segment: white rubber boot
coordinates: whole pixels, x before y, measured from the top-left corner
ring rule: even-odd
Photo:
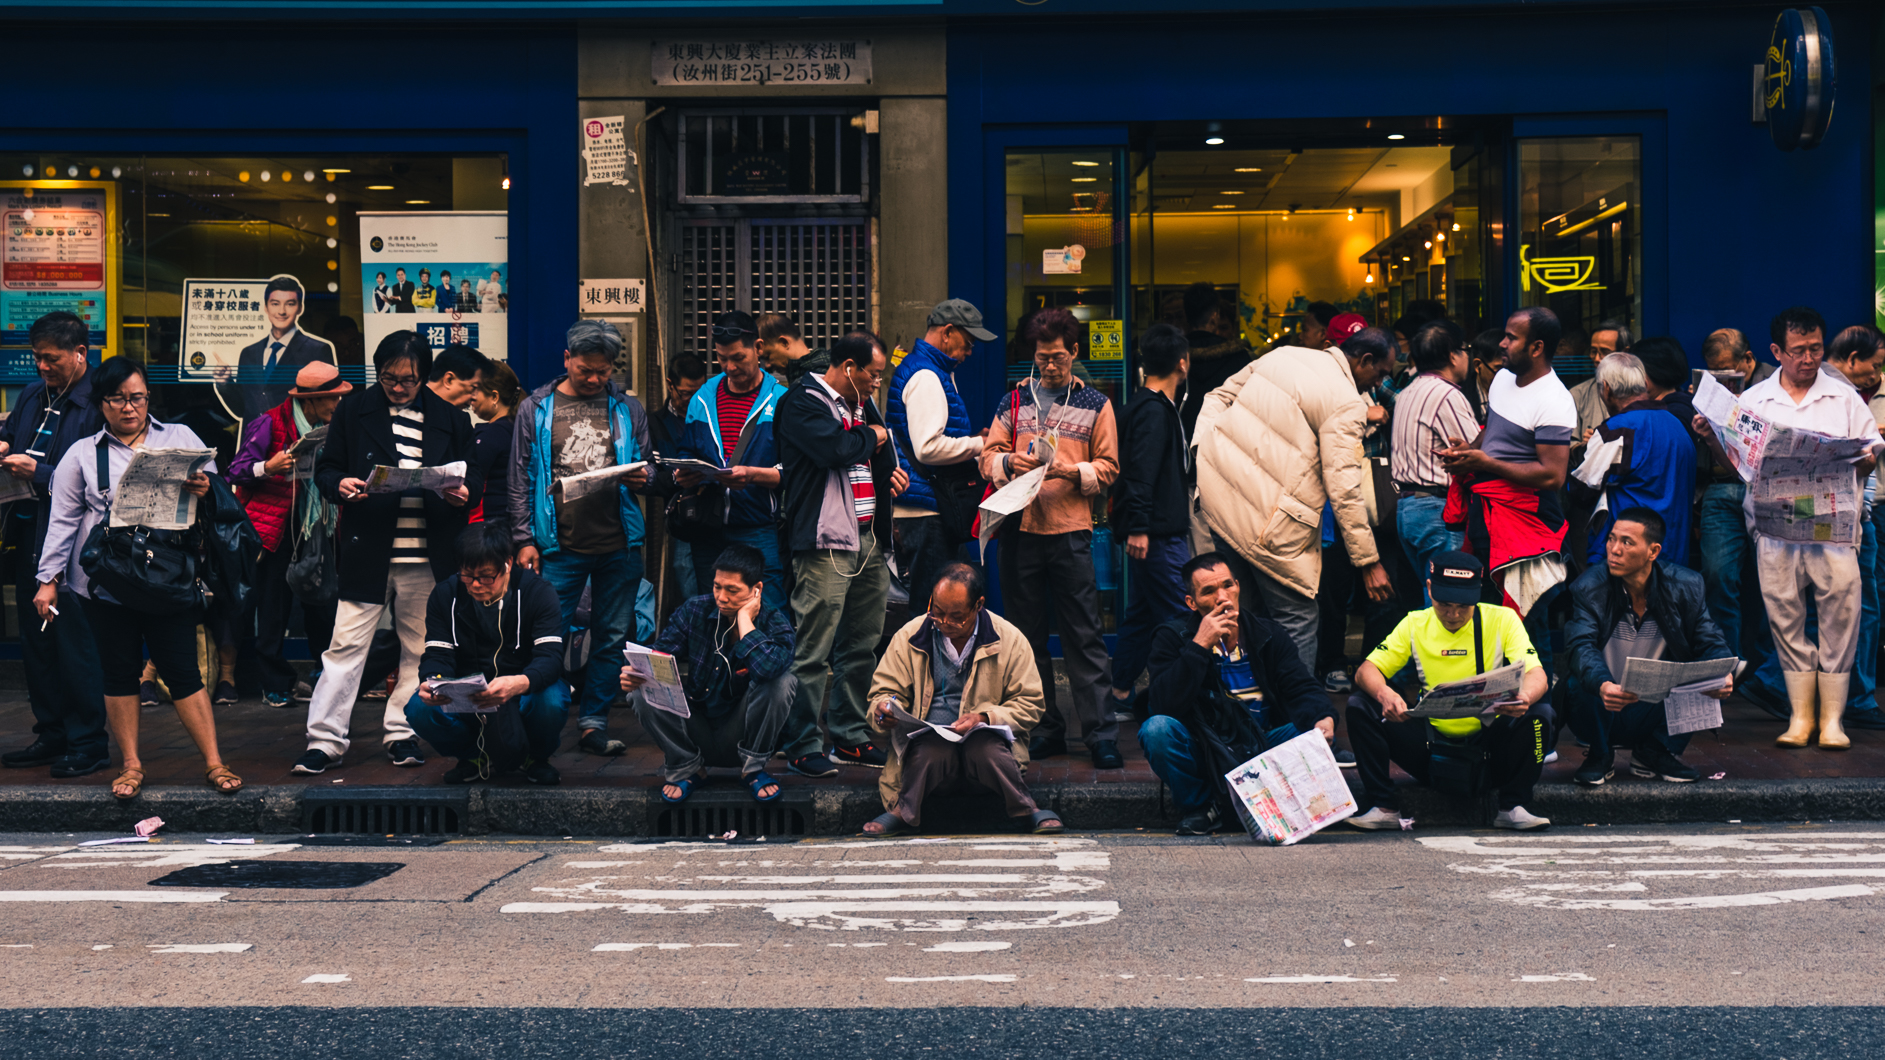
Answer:
[[[1783,672],[1791,708],[1791,720],[1788,728],[1776,741],[1778,746],[1799,748],[1807,746],[1813,732],[1815,718],[1815,704],[1819,675],[1813,672],[1790,672]]]
[[[1845,673],[1834,674],[1821,672],[1817,676],[1819,699],[1819,732],[1818,746],[1824,749],[1844,750],[1849,748],[1851,743],[1841,724],[1843,714],[1846,708],[1851,674]]]

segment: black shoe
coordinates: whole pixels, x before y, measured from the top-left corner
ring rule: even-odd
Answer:
[[[787,766],[790,771],[804,776],[816,778],[828,778],[839,774],[839,767],[821,751],[809,754],[790,759]]]
[[[8,768],[31,768],[49,765],[68,754],[64,748],[51,746],[43,739],[37,739],[26,748],[0,754],[0,764]]]
[[[235,705],[240,700],[233,683],[225,680],[217,682],[212,699],[213,705],[220,706]]]
[[[50,776],[58,778],[67,778],[85,776],[103,769],[110,765],[109,755],[80,752],[75,752],[62,756],[51,764]]]
[[[1638,777],[1648,779],[1659,778],[1667,782],[1686,783],[1698,781],[1701,774],[1698,770],[1683,763],[1680,759],[1652,740],[1645,742],[1644,746],[1631,750],[1631,773]]]
[[[1064,738],[1057,736],[1037,735],[1030,740],[1029,747],[1029,755],[1031,760],[1039,760],[1067,754],[1068,748]]]
[[[385,749],[393,765],[410,767],[422,765],[425,760],[422,754],[418,740],[411,738],[386,743]]]
[[[1358,763],[1352,751],[1343,749],[1337,749],[1333,752],[1339,768],[1346,769],[1358,768]]]
[[[291,708],[295,705],[289,694],[276,692],[264,692],[263,699],[265,705],[272,708],[283,709]]]
[[[317,748],[309,748],[294,764],[291,771],[296,774],[305,775],[319,775],[327,769],[340,763],[341,759]]]
[[[608,757],[619,756],[625,753],[626,745],[623,741],[609,738],[603,730],[587,730],[581,737],[578,744],[579,750],[589,754]]]
[[[560,772],[547,762],[540,762],[532,761],[525,764],[523,771],[526,780],[533,784],[548,786],[556,786],[560,784]]]
[[[1600,756],[1587,751],[1583,766],[1574,774],[1573,781],[1579,785],[1593,787],[1602,785],[1615,775],[1614,752],[1608,752]]]
[[[886,752],[870,743],[847,747],[841,745],[834,747],[834,756],[838,763],[876,769],[883,769],[887,760]]]
[[[1110,740],[1097,740],[1090,744],[1089,748],[1095,769],[1123,769],[1123,759],[1118,749],[1116,741]]]
[[[140,683],[139,701],[141,709],[154,710],[162,705],[162,696],[155,682],[151,681],[144,681]]]
[[[454,784],[467,784],[488,778],[489,764],[483,760],[475,758],[465,758],[460,760],[442,776],[443,783]]]
[[[1176,829],[1176,834],[1180,836],[1191,836],[1210,835],[1219,829],[1221,822],[1216,806],[1208,806],[1204,809],[1190,812],[1181,817]]]

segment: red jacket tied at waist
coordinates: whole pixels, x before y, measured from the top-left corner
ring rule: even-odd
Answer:
[[[1459,528],[1467,526],[1471,504],[1477,502],[1486,527],[1489,554],[1478,556],[1491,574],[1497,575],[1511,565],[1547,556],[1557,557],[1562,549],[1568,523],[1554,530],[1547,527],[1538,514],[1538,492],[1514,485],[1506,479],[1483,479],[1470,482],[1456,474],[1450,485],[1442,520],[1450,527]],[[1502,583],[1503,603],[1523,613]],[[1465,548],[1477,555],[1473,540],[1469,533]]]

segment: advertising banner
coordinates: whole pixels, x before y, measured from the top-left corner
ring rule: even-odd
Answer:
[[[505,211],[359,213],[365,346],[369,357],[383,338],[399,330],[416,330],[437,352],[454,343],[472,347],[493,358],[507,361],[508,312],[514,295],[508,263],[508,217]]]
[[[312,361],[337,362],[332,342],[301,330],[299,323],[306,306],[305,288],[299,279],[289,273],[263,279],[184,279],[183,314],[178,377],[181,382],[213,383],[229,413],[245,420],[263,414],[285,399],[299,369]]]
[[[27,338],[32,323],[48,312],[70,311],[88,323],[90,334],[88,345],[94,360],[119,353],[119,307],[116,302],[121,262],[118,236],[116,188],[113,184],[47,180],[0,182],[0,383],[22,383],[38,378]]]

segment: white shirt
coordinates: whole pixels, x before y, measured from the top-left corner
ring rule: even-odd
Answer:
[[[945,656],[954,668],[960,669],[965,661],[971,653],[975,643],[975,637],[973,633],[966,639],[960,650],[956,648],[953,639],[938,630],[938,638],[941,642]]]
[[[1876,454],[1885,443],[1879,436],[1878,422],[1858,393],[1844,378],[1819,373],[1803,399],[1796,403],[1781,385],[1783,368],[1741,394],[1739,407],[1776,425],[1808,430],[1835,437],[1868,439],[1870,452]],[[1754,492],[1749,489],[1744,498],[1744,512],[1751,532],[1755,532]]]
[[[91,596],[89,580],[81,564],[79,552],[94,526],[108,518],[109,502],[97,481],[97,442],[102,438],[106,443],[108,487],[118,481],[136,453],[103,428],[69,447],[54,471],[50,499],[48,530],[37,568],[38,581],[50,582],[63,575],[69,588],[78,595]],[[188,427],[163,423],[152,416],[140,449],[210,449]],[[203,470],[208,474],[218,474],[213,457]]]

